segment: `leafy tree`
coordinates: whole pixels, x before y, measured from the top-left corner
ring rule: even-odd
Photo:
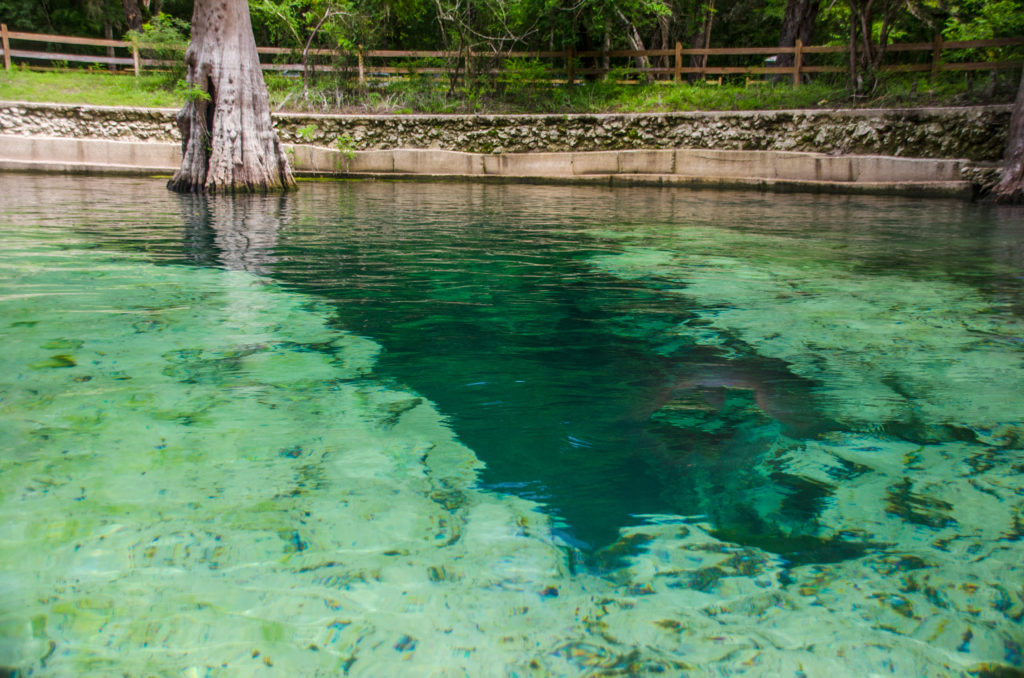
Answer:
[[[120,0],[0,0],[0,16],[10,29],[31,32],[44,32],[65,35],[99,36],[104,34],[107,24],[121,29],[126,23]]]
[[[1016,0],[964,0],[948,7],[948,15],[943,30],[944,37],[949,40],[980,40],[1024,35],[1024,4]]]
[[[264,24],[274,31],[275,43],[280,46],[290,46],[298,53],[302,64],[304,93],[308,93],[312,66],[311,53],[326,39],[326,47],[351,51],[355,45],[349,38],[344,20],[355,17],[349,0],[257,0],[250,3],[251,12],[262,17]]]
[[[166,14],[160,13],[142,25],[140,30],[130,30],[125,35],[125,40],[143,45],[140,51],[143,58],[159,60],[165,70],[167,83],[173,87],[178,85],[185,74],[184,52],[189,39],[190,23]]]

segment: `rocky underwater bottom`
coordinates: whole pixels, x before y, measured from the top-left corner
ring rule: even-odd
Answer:
[[[725,235],[691,230],[692,242],[625,244],[619,252],[588,257],[588,265],[620,280],[654,279],[670,294],[701,303],[690,319],[660,333],[666,355],[685,345],[713,349],[726,358],[736,340],[782,362],[812,386],[823,427],[787,417],[786,399],[723,369],[674,385],[652,417],[658,423],[713,438],[719,421],[747,422],[736,449],[754,441],[759,451],[727,497],[744,496],[744,506],[716,504],[714,482],[706,488],[708,515],[642,515],[610,545],[585,555],[564,538],[540,503],[488,489],[477,482],[483,465],[430,400],[374,373],[381,345],[332,325],[333,307],[252,273],[149,263],[142,255],[98,249],[82,239],[8,228],[0,237],[0,448],[0,664],[9,675],[469,675],[806,675],[1001,676],[1020,671],[1024,604],[1024,435],[1020,324],[968,285],[854,273],[772,253],[770,266]],[[744,514],[772,527],[759,538],[738,533]],[[813,495],[813,514],[792,508],[793,492]],[[843,549],[838,557],[818,557],[814,549]]]

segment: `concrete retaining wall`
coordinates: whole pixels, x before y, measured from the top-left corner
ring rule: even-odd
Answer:
[[[297,174],[318,176],[459,177],[488,180],[753,187],[761,189],[860,192],[967,197],[995,182],[997,174],[991,163],[1001,157],[1010,114],[1010,106],[956,108],[869,110],[666,113],[648,114],[474,116],[353,116],[298,114],[275,115],[275,124],[292,157]],[[171,172],[181,160],[174,110],[0,102],[0,168],[71,172]]]
[[[46,137],[28,137],[0,135],[0,168],[71,172],[75,171],[90,172],[98,171],[131,173],[172,171],[180,165],[181,159],[180,143],[126,141],[115,141],[103,139],[81,139]]]
[[[963,160],[898,158],[881,156],[833,156],[817,153],[770,151],[741,151],[689,149],[507,154],[484,154],[432,149],[401,149],[347,152],[310,145],[287,145],[296,173],[307,176],[405,177],[521,181],[525,180],[568,183],[607,183],[623,185],[676,185],[754,188],[770,190],[917,195],[968,198],[973,194],[973,185],[962,176],[975,165]],[[180,165],[180,144],[172,143],[0,135],[0,169],[75,172],[170,173]]]

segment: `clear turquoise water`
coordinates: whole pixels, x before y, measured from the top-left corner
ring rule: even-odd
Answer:
[[[297,196],[246,199],[176,197],[155,180],[0,176],[0,334],[3,338],[0,457],[0,664],[25,675],[552,675],[652,673],[707,675],[961,675],[1021,666],[1024,549],[1022,280],[1024,220],[1020,212],[946,202],[649,190],[386,183],[305,184]]]

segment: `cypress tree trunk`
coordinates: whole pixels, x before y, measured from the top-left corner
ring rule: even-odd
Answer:
[[[995,200],[1000,203],[1015,204],[1024,204],[1024,70],[1022,76],[1010,122],[1007,146],[1004,156],[1004,166],[1001,180],[995,191]]]
[[[812,44],[816,20],[819,9],[820,0],[786,0],[785,14],[779,43],[779,47],[793,47],[798,37],[804,45]],[[779,54],[776,62],[777,66],[791,67],[794,61],[793,54]]]
[[[268,96],[259,63],[246,0],[195,0],[192,25],[192,40],[186,52],[187,81],[193,92],[177,119],[182,136],[183,163],[168,184],[169,189],[180,192],[261,192],[293,189],[295,183],[287,158],[271,121]]]
[[[712,29],[714,14],[714,0],[707,0],[707,4],[703,7],[705,14],[703,22],[691,39],[691,48],[698,49],[707,49],[710,45],[710,38]],[[708,61],[708,55],[691,55],[689,64],[691,68],[706,68]],[[692,73],[687,77],[691,82],[699,80],[703,78],[703,74]]]
[[[127,25],[129,30],[140,31],[143,23],[143,18],[141,9],[138,0],[122,0],[122,6],[124,10]]]

